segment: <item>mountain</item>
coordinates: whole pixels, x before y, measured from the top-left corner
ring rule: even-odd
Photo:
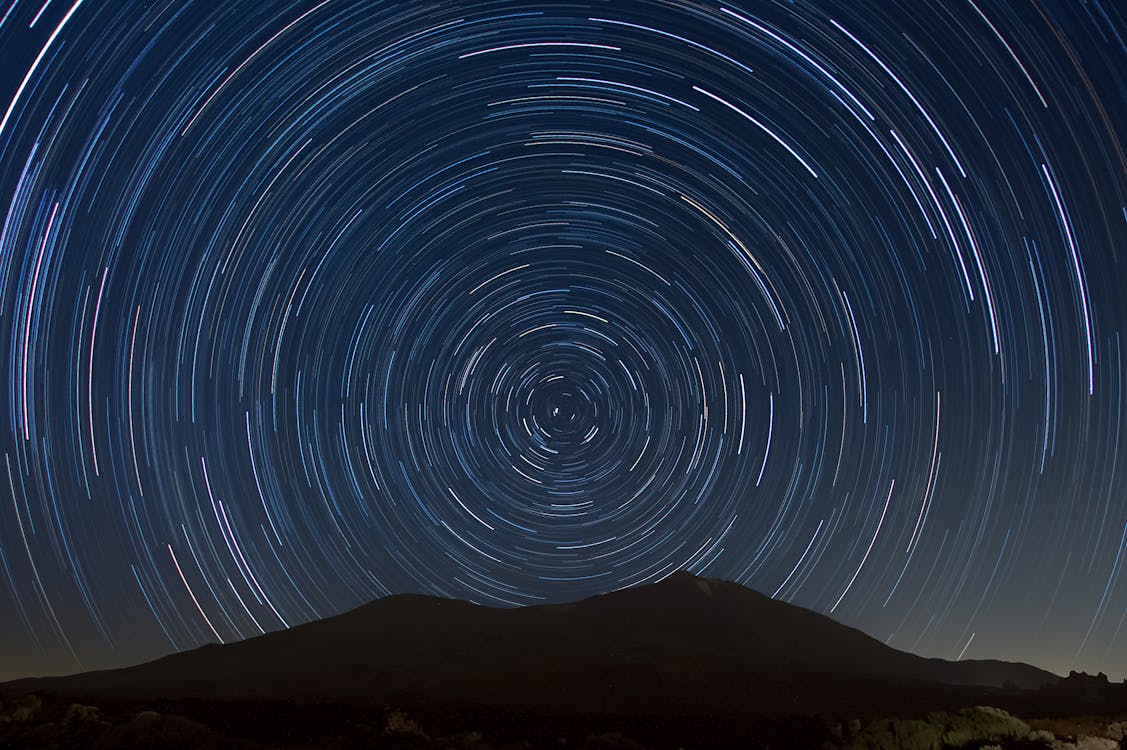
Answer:
[[[341,615],[233,644],[207,646],[129,668],[7,683],[0,690],[7,693],[36,691],[130,700],[199,698],[208,700],[329,702],[375,706],[437,706],[563,715],[671,715],[749,718],[809,714],[860,716],[971,705],[1007,682],[1027,690],[1055,683],[1061,678],[1032,666],[995,661],[952,662],[899,652],[862,633],[809,610],[774,600],[734,583],[677,573],[658,583],[609,593],[569,604],[497,609],[454,600],[414,595],[388,596]]]

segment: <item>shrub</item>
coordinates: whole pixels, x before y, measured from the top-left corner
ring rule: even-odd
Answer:
[[[6,702],[0,702],[0,723],[22,723],[36,720],[40,715],[43,705],[42,701],[36,694],[21,696]]]
[[[401,735],[423,735],[422,729],[416,721],[412,719],[404,712],[399,709],[394,709],[389,715],[386,721],[384,730],[386,734]]]
[[[976,707],[952,713],[930,713],[926,719],[910,719],[888,718],[877,720],[864,727],[852,742],[852,747],[858,750],[939,750],[977,746],[987,742],[1032,739],[1029,725],[999,709],[991,707]]]
[[[220,745],[218,736],[207,727],[183,717],[158,713],[153,711],[142,711],[123,724],[116,726],[101,736],[94,746],[95,750],[124,749],[161,748],[165,750],[180,750],[216,748]]]

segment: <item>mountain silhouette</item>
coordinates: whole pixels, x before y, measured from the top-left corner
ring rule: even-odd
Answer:
[[[862,715],[970,705],[1001,685],[1031,689],[1058,682],[1060,677],[1028,665],[994,661],[944,661],[904,653],[820,614],[770,598],[732,582],[702,578],[681,571],[655,584],[616,591],[573,603],[500,609],[455,600],[416,595],[393,595],[333,617],[228,645],[210,645],[133,667],[54,678],[20,680],[0,686],[5,693],[36,691],[119,699],[183,699],[318,702],[391,706],[438,706],[555,714],[679,715],[750,718],[808,714]]]

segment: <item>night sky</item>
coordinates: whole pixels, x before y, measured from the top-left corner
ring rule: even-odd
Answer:
[[[5,0],[0,4],[0,472],[0,678],[122,665],[218,640],[229,642],[341,612],[388,593],[421,592],[507,606],[567,600],[658,580],[677,568],[736,581],[860,628],[895,647],[950,659],[992,657],[1127,676],[1127,156],[1127,16],[1114,0],[959,0],[492,2]]]

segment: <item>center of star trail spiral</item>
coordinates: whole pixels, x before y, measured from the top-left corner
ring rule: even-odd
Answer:
[[[505,605],[563,600],[657,580],[679,567],[738,581],[859,625],[895,646],[951,657],[967,653],[1122,671],[1127,518],[1122,460],[1125,187],[1122,11],[1095,0],[1076,8],[955,0],[904,10],[876,2],[327,2],[14,3],[0,10],[0,196],[0,358],[6,365],[0,541],[0,642],[14,644],[13,672],[108,664],[305,622],[392,592],[419,591]],[[1029,621],[1041,628],[1019,644],[1006,634]]]
[[[330,374],[346,403],[340,429],[377,429],[367,457],[347,460],[348,465],[372,466],[355,503],[380,491],[402,503],[402,511],[386,518],[393,535],[425,535],[425,543],[440,548],[469,571],[482,559],[551,581],[606,576],[614,567],[644,569],[664,554],[675,565],[713,546],[738,515],[733,501],[756,477],[755,467],[766,462],[766,449],[733,439],[749,415],[773,403],[754,348],[766,348],[783,330],[763,327],[763,296],[741,299],[741,290],[724,276],[740,279],[747,270],[689,203],[671,199],[666,222],[638,216],[640,184],[624,176],[622,186],[606,189],[595,176],[571,170],[577,158],[596,159],[576,143],[562,153],[528,135],[536,161],[507,180],[522,179],[522,188],[497,186],[497,217],[483,222],[476,206],[419,230],[418,279],[379,306],[346,312],[347,319],[370,321],[357,327],[342,372]],[[741,321],[743,335],[721,342],[723,319]],[[727,481],[717,473],[721,461],[745,464]],[[676,247],[705,249],[714,244],[720,251],[697,259]],[[723,482],[731,499],[713,498],[714,488]],[[736,386],[754,374],[755,385],[737,394]],[[362,432],[342,445],[365,446]],[[675,282],[653,269],[658,262]],[[379,347],[368,357],[361,347]]]

